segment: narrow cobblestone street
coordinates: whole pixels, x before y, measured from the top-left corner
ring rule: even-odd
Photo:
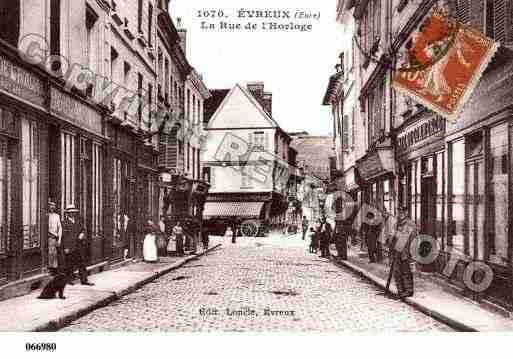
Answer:
[[[106,307],[101,308],[74,322],[62,331],[238,331],[368,331],[372,332],[395,331],[447,331],[451,329],[401,302],[385,298],[378,288],[348,271],[337,267],[327,260],[309,253],[305,243],[296,236],[285,237],[267,238],[239,238],[235,245],[225,241],[221,248],[162,277],[137,291]]]

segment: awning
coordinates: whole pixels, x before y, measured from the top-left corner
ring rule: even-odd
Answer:
[[[259,218],[264,204],[264,202],[206,202],[203,213],[203,217],[206,218],[220,217],[221,218],[227,217],[248,218]]]

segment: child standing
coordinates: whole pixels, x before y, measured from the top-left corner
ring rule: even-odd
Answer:
[[[308,231],[307,236],[308,237],[310,241],[309,252],[312,253],[317,253],[318,248],[319,246],[317,233],[315,231],[313,227],[310,227]]]

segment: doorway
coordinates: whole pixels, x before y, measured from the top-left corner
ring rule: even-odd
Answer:
[[[434,238],[436,237],[436,228],[435,224],[436,218],[436,184],[434,179],[431,175],[430,177],[423,177],[421,181],[421,233],[429,235]]]

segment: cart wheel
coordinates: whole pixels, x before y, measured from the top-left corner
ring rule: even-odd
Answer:
[[[245,236],[249,237],[253,237],[257,236],[259,227],[258,223],[254,221],[244,221],[241,225],[240,229],[242,234]]]

